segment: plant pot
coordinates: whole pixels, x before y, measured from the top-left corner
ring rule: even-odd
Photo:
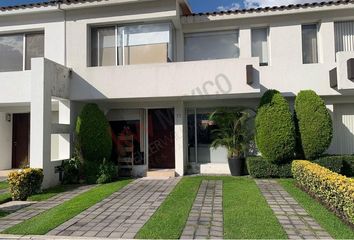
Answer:
[[[229,168],[232,176],[241,176],[243,172],[243,168],[244,158],[242,157],[232,157],[234,158],[229,158],[228,161]]]

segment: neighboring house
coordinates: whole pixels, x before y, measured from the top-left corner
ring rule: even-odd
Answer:
[[[183,175],[188,172],[217,173],[228,173],[226,150],[210,148],[210,123],[207,115],[219,107],[236,106],[256,107],[262,94],[268,89],[279,89],[292,103],[296,94],[303,89],[313,89],[324,98],[333,116],[335,133],[329,153],[354,154],[354,1],[350,0],[225,12],[193,14],[185,0],[132,0],[76,1],[62,0],[46,3],[0,8],[0,169],[18,168],[29,163],[31,167],[43,168],[45,173],[45,186],[54,185],[59,179],[55,166],[60,165],[61,160],[68,159],[73,151],[75,120],[83,105],[88,102],[96,102],[105,113],[113,129],[114,149],[113,156],[118,159],[123,145],[119,136],[128,133],[133,136],[135,162],[134,175],[145,175],[148,170],[157,168],[174,169],[177,175]]]

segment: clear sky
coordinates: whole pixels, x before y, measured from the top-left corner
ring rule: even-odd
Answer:
[[[294,4],[298,3],[311,2],[324,1],[322,0],[189,0],[191,6],[194,12],[219,11],[232,10],[243,8],[258,7],[281,5]],[[39,2],[45,2],[45,0],[0,0],[0,6],[7,6],[19,4]]]

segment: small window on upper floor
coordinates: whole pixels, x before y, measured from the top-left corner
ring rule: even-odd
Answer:
[[[317,33],[318,31],[317,24],[312,24],[310,25],[303,25],[302,28],[302,48],[303,64],[309,64],[318,63],[318,46]]]
[[[342,22],[337,22],[334,24],[335,38],[335,47],[336,53],[342,51],[354,51],[354,21],[344,21]]]
[[[259,57],[261,67],[262,66],[268,66],[269,62],[268,38],[268,28],[256,28],[251,30],[252,53],[252,57]]]
[[[44,33],[29,33],[25,34],[18,34],[6,35],[0,36],[0,72],[18,71],[27,70],[31,70],[31,58],[40,57],[44,57]]]
[[[91,33],[91,66],[106,66],[125,65],[172,62],[173,56],[172,38],[173,31],[171,23],[159,23],[157,24],[150,24],[106,27],[92,28]]]
[[[185,61],[209,60],[216,59],[220,59],[239,58],[240,52],[238,41],[238,31],[234,30],[235,31],[223,31],[213,32],[197,33],[185,34],[184,55]]]

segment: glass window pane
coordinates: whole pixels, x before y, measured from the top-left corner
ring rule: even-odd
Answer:
[[[313,24],[314,25],[306,25],[302,26],[302,42],[303,62],[305,64],[314,63],[318,63],[317,41],[317,25]]]
[[[344,22],[337,22],[334,24],[335,32],[335,45],[336,53],[342,51],[354,51],[354,21],[346,21]]]
[[[44,34],[42,33],[35,33],[31,34],[26,34],[26,52],[25,57],[26,55],[25,64],[25,68],[26,70],[30,70],[31,68],[31,59],[33,58],[40,57],[44,57]]]
[[[91,36],[91,65],[94,66],[112,66],[116,65],[116,58],[115,35],[115,27],[108,27],[106,28],[100,28],[92,29]]]
[[[185,38],[185,61],[210,60],[215,59],[219,59],[238,58],[239,56],[238,31],[226,31],[221,32],[211,32],[207,33],[187,34]]]
[[[259,57],[261,66],[262,65],[268,65],[268,28],[260,28],[256,29],[252,29],[251,37],[252,39],[252,57]]]
[[[121,48],[124,44],[124,61],[126,65],[134,64],[157,63],[161,63],[170,62],[173,60],[172,53],[171,24],[167,23],[161,24],[151,24],[120,27],[118,31],[120,36],[125,36],[118,38],[118,45],[120,53],[120,60],[123,59]]]
[[[23,69],[23,36],[21,33],[20,35],[16,35],[0,36],[0,72],[13,71],[22,71]]]

